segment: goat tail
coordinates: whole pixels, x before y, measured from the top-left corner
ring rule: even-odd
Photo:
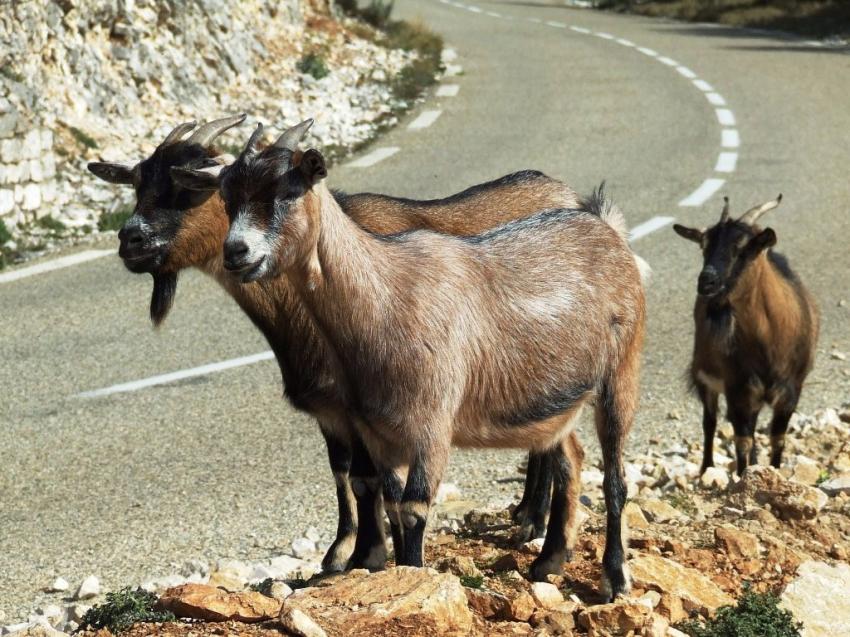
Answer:
[[[597,216],[617,232],[624,242],[629,243],[629,234],[626,220],[621,210],[606,196],[604,180],[582,203],[584,209]],[[649,283],[652,273],[650,265],[642,258],[633,252],[634,257],[640,276],[641,282],[645,286]]]

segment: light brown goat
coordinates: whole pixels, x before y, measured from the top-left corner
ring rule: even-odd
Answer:
[[[556,461],[551,515],[542,554],[533,562],[531,574],[537,581],[560,571],[574,541],[581,452],[572,429],[583,405],[595,402],[596,424],[605,466],[604,488],[608,519],[604,564],[606,592],[612,597],[629,590],[621,532],[621,513],[625,498],[622,451],[637,406],[640,353],[644,333],[645,303],[639,267],[627,243],[622,216],[607,207],[600,193],[579,210],[552,209],[467,239],[421,230],[380,237],[365,231],[346,215],[323,181],[327,171],[321,154],[314,149],[302,154],[275,148],[258,154],[255,146],[260,126],[235,164],[221,171],[221,188],[231,221],[224,258],[241,281],[288,279],[334,351],[362,439],[389,483],[406,473],[399,508],[389,512],[404,528],[398,564],[422,565],[426,516],[446,466],[451,446],[523,448],[550,453]]]
[[[772,465],[779,468],[789,420],[797,405],[805,378],[812,368],[818,334],[818,312],[815,302],[783,256],[771,251],[777,237],[771,228],[762,229],[754,224],[762,215],[780,204],[781,195],[777,199],[751,209],[737,219],[730,219],[727,198],[719,223],[702,230],[674,225],[674,230],[683,237],[700,244],[705,261],[698,280],[698,294],[694,310],[695,331],[694,350],[689,377],[703,405],[704,457],[701,471],[713,465],[713,443],[716,426],[719,394],[725,394],[729,418],[734,426],[738,475],[757,460],[754,434],[759,412],[765,403],[773,407],[773,417],[770,424]]]
[[[102,163],[89,164],[90,171],[109,182],[135,186],[137,194],[136,209],[119,234],[121,255],[130,271],[151,273],[155,280],[150,312],[155,323],[163,321],[173,302],[178,273],[187,268],[198,268],[221,283],[262,331],[275,352],[284,380],[285,393],[295,406],[316,416],[326,440],[330,462],[336,480],[339,509],[338,534],[323,561],[325,570],[341,570],[349,561],[356,566],[382,567],[385,557],[380,487],[375,485],[374,469],[348,418],[323,341],[309,321],[286,280],[246,285],[237,284],[227,273],[222,258],[222,248],[228,229],[228,219],[219,192],[198,193],[181,187],[179,169],[205,168],[214,172],[222,167],[212,141],[225,130],[244,121],[243,115],[206,123],[194,130],[194,123],[176,127],[150,157],[134,166]],[[542,207],[576,205],[576,194],[564,184],[535,171],[523,171],[469,189],[447,199],[416,201],[371,194],[334,194],[347,215],[371,231],[388,232],[421,227],[469,235],[513,218],[526,216]],[[529,534],[542,524],[547,511],[550,479],[543,471],[539,488],[536,482],[527,488]],[[295,145],[307,127],[299,125],[281,136],[282,143]]]

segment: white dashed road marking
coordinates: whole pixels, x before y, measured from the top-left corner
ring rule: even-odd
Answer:
[[[707,82],[701,79],[694,79],[693,84],[700,90],[705,92],[709,92],[714,91],[714,88]]]
[[[709,92],[705,94],[707,99],[712,105],[719,106],[725,106],[726,102],[724,98],[719,94],[715,92]]]
[[[169,373],[129,382],[110,386],[105,388],[83,392],[75,396],[79,398],[97,398],[114,394],[131,392],[154,386],[166,384],[186,379],[205,375],[268,360],[272,360],[275,358],[272,351],[265,351],[260,353]]]
[[[116,254],[118,252],[112,248],[107,250],[89,250],[29,266],[0,274],[0,283],[6,283],[18,280],[32,276],[68,267],[96,259]]]
[[[399,152],[400,148],[396,147],[383,147],[374,150],[374,151],[353,161],[348,164],[349,167],[360,168],[370,167],[386,159]]]
[[[719,190],[725,183],[725,179],[713,178],[708,178],[700,186],[700,187],[683,200],[679,202],[679,207],[693,207],[700,206]]]
[[[738,148],[740,145],[740,137],[737,129],[722,129],[721,146],[725,148]]]
[[[734,126],[736,122],[734,115],[732,111],[726,108],[716,108],[716,114],[717,118],[720,124],[724,126]]]
[[[459,92],[460,86],[456,84],[444,84],[439,87],[436,92],[436,96],[441,97],[452,97],[457,96]]]
[[[409,130],[420,130],[430,126],[441,116],[442,112],[441,110],[425,110],[407,126]]]
[[[677,66],[676,71],[686,78],[689,79],[693,79],[697,77],[697,74],[687,67],[683,66]]]
[[[715,172],[729,173],[734,172],[737,162],[738,154],[735,152],[721,152],[718,157],[715,168]]]
[[[656,216],[634,227],[629,234],[629,241],[633,242],[671,223],[675,220],[674,217],[664,216]]]

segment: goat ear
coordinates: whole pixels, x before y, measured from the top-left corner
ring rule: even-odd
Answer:
[[[327,170],[324,158],[320,152],[314,149],[309,149],[303,155],[300,162],[299,167],[304,177],[311,186],[327,176]]]
[[[186,189],[195,191],[208,192],[218,190],[220,183],[220,174],[224,166],[219,164],[202,169],[192,169],[181,167],[172,167],[170,171],[172,178],[176,184]]]
[[[746,245],[744,250],[749,256],[754,257],[764,250],[770,248],[776,244],[777,240],[775,232],[772,228],[766,228],[758,234],[751,238]]]
[[[132,185],[134,182],[134,171],[135,167],[123,164],[104,162],[91,162],[87,164],[88,170],[101,179],[110,183],[125,185]]]
[[[677,234],[686,239],[697,243],[701,243],[704,235],[704,231],[699,229],[686,227],[679,224],[674,224],[673,229]]]

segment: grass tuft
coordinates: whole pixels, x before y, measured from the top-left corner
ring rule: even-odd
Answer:
[[[97,223],[98,230],[102,232],[109,231],[119,231],[126,221],[133,213],[133,209],[129,207],[125,207],[113,212],[106,212],[102,214]]]
[[[97,142],[93,138],[83,131],[73,126],[68,126],[68,130],[77,142],[84,147],[89,149],[93,149],[97,148]]]
[[[698,508],[691,495],[685,492],[675,491],[666,495],[663,499],[667,501],[670,505],[692,517],[694,517],[698,512]]]
[[[83,631],[88,629],[95,630],[106,628],[113,633],[119,633],[138,623],[163,622],[176,621],[175,615],[166,611],[153,610],[158,598],[155,594],[140,589],[132,590],[129,586],[116,592],[106,594],[106,603],[95,606],[85,613],[78,631]]]
[[[480,575],[476,576],[467,575],[463,575],[459,578],[462,585],[469,588],[480,589],[484,582],[484,577]]]
[[[296,66],[299,72],[310,75],[316,79],[319,80],[327,76],[330,72],[322,56],[314,52],[311,52],[304,55],[299,61]]]
[[[714,618],[704,623],[699,621],[688,621],[680,624],[676,627],[691,637],[800,637],[803,624],[794,621],[793,615],[788,611],[778,607],[779,599],[770,593],[758,594],[746,588],[736,606],[726,606],[719,609]]]
[[[266,578],[260,582],[251,584],[249,586],[250,590],[257,592],[265,596],[271,597],[272,586],[274,582],[274,578]]]
[[[40,218],[36,222],[38,226],[54,233],[60,233],[66,229],[66,225],[61,221],[49,215]]]

